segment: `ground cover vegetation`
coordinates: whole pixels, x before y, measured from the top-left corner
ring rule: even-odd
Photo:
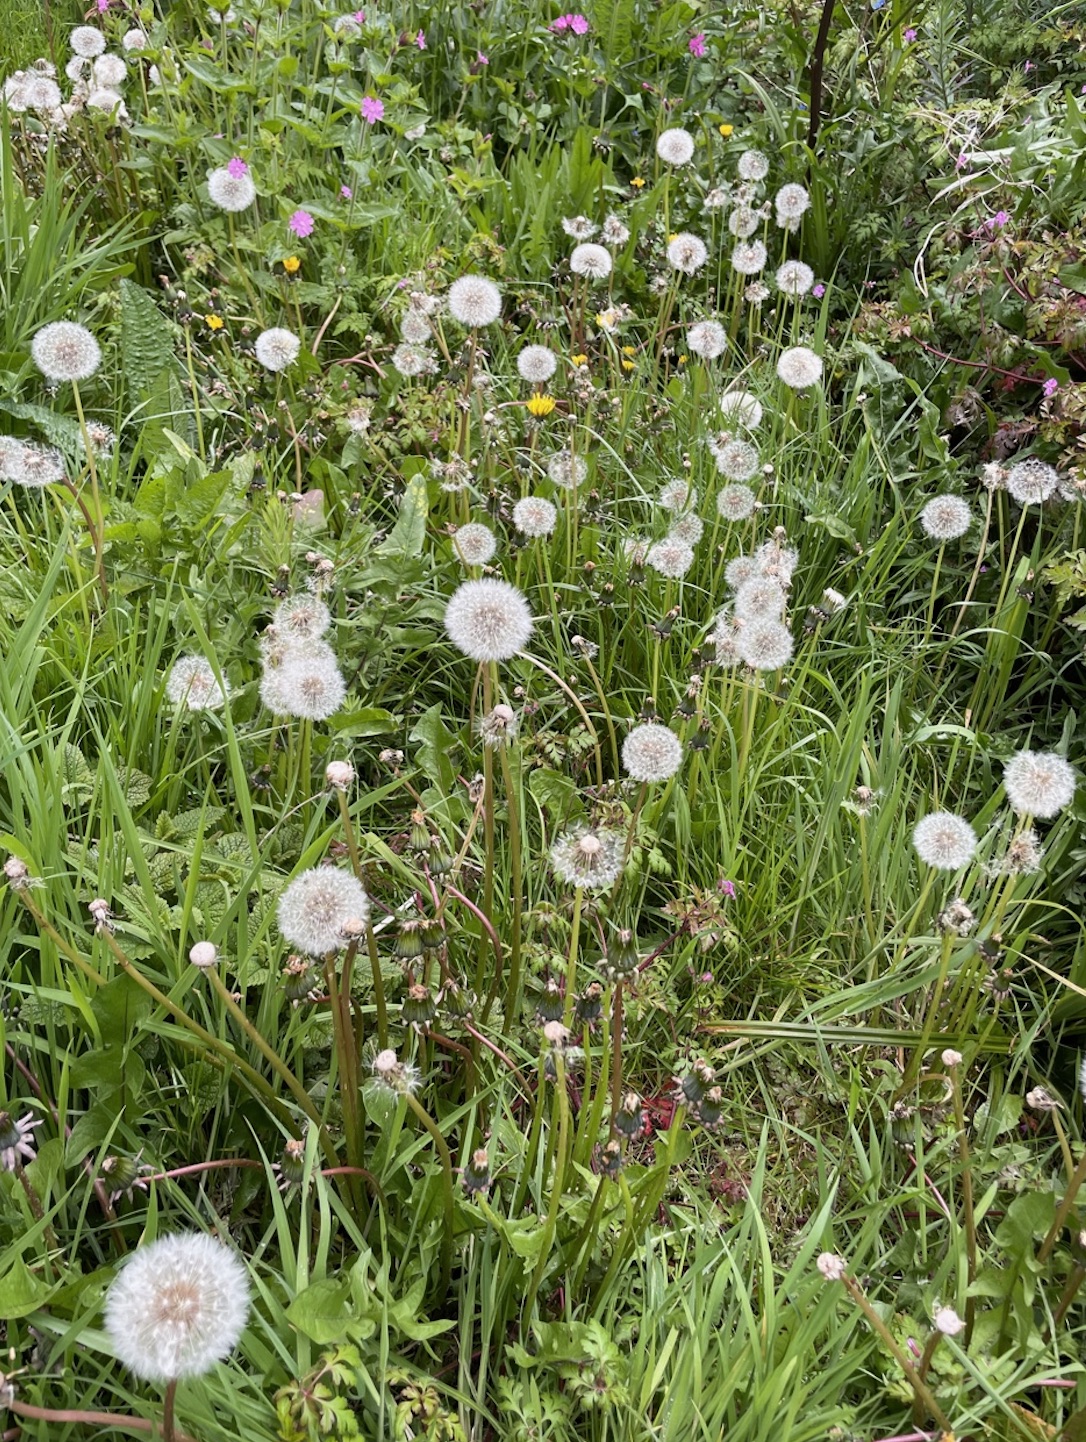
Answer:
[[[785,1442],[938,1436],[1078,1440],[1084,1433],[1083,819],[1086,414],[1086,21],[1080,5],[939,0],[701,5],[600,0],[573,14],[527,2],[333,9],[316,0],[69,6],[3,6],[0,168],[0,1033],[0,1398],[6,1437],[164,1436],[169,1442],[339,1438]]]

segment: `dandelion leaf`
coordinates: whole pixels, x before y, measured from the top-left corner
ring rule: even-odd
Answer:
[[[127,278],[120,280],[121,356],[124,375],[132,402],[145,399],[152,393],[160,376],[175,367],[173,336],[169,323],[148,292]]]

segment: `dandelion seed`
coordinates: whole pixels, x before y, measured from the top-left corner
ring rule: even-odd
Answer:
[[[513,508],[512,518],[515,528],[524,535],[532,539],[548,536],[554,531],[557,523],[557,509],[552,502],[542,497],[530,496],[517,501]]]
[[[704,523],[699,516],[691,512],[676,519],[673,523],[669,532],[669,539],[673,539],[693,547],[701,540],[704,532]]]
[[[115,91],[102,88],[93,90],[86,98],[85,103],[86,109],[100,111],[111,116],[112,119],[119,122],[128,118],[128,113],[122,97]]]
[[[776,220],[779,226],[787,231],[794,231],[798,229],[802,219],[810,204],[810,198],[806,189],[801,184],[791,183],[780,188],[775,197]]]
[[[381,1089],[394,1096],[413,1094],[417,1090],[421,1080],[421,1074],[414,1065],[401,1062],[395,1052],[390,1047],[377,1053],[372,1063],[375,1081]]]
[[[85,59],[92,59],[102,54],[106,47],[106,39],[103,33],[94,27],[90,26],[79,26],[72,31],[70,37],[71,48],[76,55]]]
[[[973,857],[977,844],[975,832],[969,822],[956,814],[944,811],[929,814],[918,823],[913,832],[913,844],[922,862],[935,869],[955,871],[966,865]]]
[[[122,48],[128,52],[140,51],[146,48],[147,38],[143,31],[137,28],[132,28],[125,32],[121,39]]]
[[[58,450],[30,444],[23,446],[20,454],[9,461],[12,472],[10,479],[26,488],[39,488],[64,481],[67,473],[64,458]]]
[[[174,705],[184,705],[189,711],[218,710],[223,707],[229,689],[221,686],[209,661],[203,656],[190,655],[178,658],[172,666],[167,678],[165,689],[166,698]]]
[[[1030,457],[1011,466],[1007,473],[1005,483],[1007,490],[1020,505],[1040,504],[1049,499],[1056,490],[1060,479],[1058,473],[1054,468],[1035,457]]]
[[[301,645],[324,635],[331,623],[331,614],[327,605],[314,595],[299,595],[283,600],[275,609],[272,622],[276,635],[285,640],[291,645]]]
[[[783,351],[777,362],[777,375],[788,386],[797,390],[807,389],[815,385],[821,378],[823,367],[822,359],[807,347],[797,346]]]
[[[758,400],[749,392],[739,389],[729,389],[720,395],[719,406],[723,417],[734,421],[748,430],[755,430],[763,418],[763,408]]]
[[[281,933],[288,944],[311,956],[326,956],[343,949],[347,943],[345,932],[351,922],[366,922],[370,909],[369,899],[362,885],[352,873],[334,866],[319,866],[302,872],[291,881],[280,897],[277,908],[277,922]]]
[[[760,228],[761,218],[756,211],[746,206],[737,206],[732,212],[728,220],[728,229],[733,236],[741,240],[748,240]]]
[[[725,565],[724,575],[727,583],[733,590],[737,590],[747,581],[761,574],[760,567],[753,557],[745,555],[739,555]],[[753,493],[751,493],[751,510],[753,510]],[[746,519],[744,515],[737,519]]]
[[[1036,752],[1021,750],[1012,757],[1004,769],[1004,785],[1010,807],[1018,814],[1049,820],[1072,803],[1076,786],[1074,770],[1064,758],[1053,752]]]
[[[731,481],[741,482],[751,479],[759,470],[760,458],[756,448],[744,440],[734,439],[715,449],[714,454],[717,471]]]
[[[999,862],[989,869],[992,874],[1007,874],[1020,875],[1033,874],[1040,869],[1044,855],[1037,832],[1031,827],[1013,837],[1006,852]]]
[[[695,143],[692,135],[683,128],[676,127],[663,131],[656,141],[656,152],[660,159],[671,166],[683,166],[690,162],[694,155]]]
[[[50,382],[79,381],[88,379],[95,374],[101,363],[101,352],[97,342],[89,330],[73,322],[62,321],[48,324],[36,332],[31,343],[31,356],[36,366]]]
[[[298,337],[288,329],[277,327],[263,331],[256,339],[254,346],[256,357],[260,364],[273,373],[283,372],[296,361],[300,351],[301,343]]]
[[[737,617],[743,620],[752,620],[768,617],[779,621],[783,615],[787,600],[785,591],[778,581],[770,577],[756,576],[744,582],[736,591],[734,602],[734,610]]]
[[[576,246],[569,257],[569,265],[572,272],[594,281],[602,280],[609,276],[613,268],[613,260],[609,251],[602,246],[592,243],[587,243]]]
[[[567,833],[554,842],[550,854],[551,865],[558,878],[566,884],[586,890],[605,890],[611,887],[622,873],[624,866],[624,840],[621,834],[603,829],[581,827]]]
[[[500,289],[495,283],[484,277],[476,275],[466,275],[453,282],[448,291],[447,300],[450,313],[455,320],[469,329],[476,329],[490,325],[500,320],[502,301]]]
[[[921,527],[929,537],[940,542],[960,538],[969,530],[972,520],[972,516],[968,503],[959,497],[951,495],[934,497],[923,508],[920,518]]]
[[[794,649],[793,639],[787,627],[780,621],[765,617],[759,617],[744,623],[738,637],[738,648],[741,659],[754,670],[765,671],[775,671],[781,669],[791,659]]]
[[[517,718],[512,708],[506,704],[499,703],[488,713],[480,718],[478,724],[478,732],[485,747],[510,746],[515,739],[518,727]]]
[[[762,152],[755,150],[747,150],[740,155],[737,166],[738,175],[744,180],[758,182],[765,179],[769,170],[769,160]]]
[[[727,346],[726,332],[722,325],[713,320],[704,320],[693,325],[686,332],[687,346],[690,352],[705,360],[715,359],[724,354]]]
[[[93,63],[92,72],[95,86],[104,89],[115,90],[124,83],[127,77],[128,67],[120,56],[113,54],[102,54]]]
[[[723,209],[728,206],[731,200],[730,190],[726,187],[715,187],[707,193],[703,203],[703,208],[710,211]]]
[[[245,163],[236,157],[227,166],[213,170],[208,174],[207,183],[209,198],[221,210],[231,213],[239,213],[247,209],[256,199],[256,187]]]
[[[630,237],[630,229],[616,216],[612,214],[607,216],[601,229],[601,240],[609,246],[616,248],[626,244]]]
[[[677,538],[668,537],[650,546],[645,557],[647,565],[668,579],[680,579],[690,568],[694,560],[693,547]]]
[[[765,245],[759,240],[737,244],[732,253],[731,264],[738,273],[745,275],[756,275],[764,268],[768,257]]]
[[[789,260],[780,266],[775,275],[775,283],[782,293],[793,298],[798,298],[810,292],[814,283],[814,272],[810,267],[798,260]]]
[[[597,226],[584,215],[571,218],[564,218],[561,222],[562,228],[566,235],[578,241],[588,241],[597,233]]]
[[[533,384],[543,384],[555,374],[558,359],[554,351],[544,345],[530,345],[523,348],[517,358],[517,369],[522,379]]]
[[[715,653],[714,658],[717,664],[723,667],[733,667],[738,665],[742,659],[739,648],[739,637],[742,627],[727,610],[722,610],[717,617],[712,638]]]
[[[563,489],[574,489],[586,480],[588,473],[588,466],[584,458],[565,449],[558,452],[549,459],[547,466],[547,475],[553,483]]]
[[[23,442],[12,436],[0,435],[0,479],[7,480],[15,480],[20,473],[25,446]]]
[[[453,537],[453,546],[464,564],[470,566],[481,566],[487,564],[495,555],[497,548],[497,541],[493,531],[483,523],[470,523],[458,528]]]
[[[115,1354],[137,1377],[150,1382],[200,1376],[231,1353],[241,1336],[248,1318],[250,1293],[246,1268],[233,1252],[206,1234],[180,1233],[161,1238],[136,1250],[125,1262],[106,1293],[105,1327]]]
[[[680,769],[683,757],[682,744],[677,735],[667,726],[657,723],[645,723],[635,727],[625,738],[622,748],[622,761],[627,774],[635,781],[646,783],[666,781]]]
[[[658,504],[669,513],[678,514],[697,504],[698,496],[697,490],[684,478],[675,478],[665,484],[659,493]]]
[[[747,486],[740,484],[732,484],[721,489],[717,496],[717,509],[722,518],[731,523],[742,521],[752,515],[756,506],[756,498],[754,492]],[[754,569],[748,558],[742,557],[728,564],[734,566],[739,562],[744,562],[748,568]]]
[[[324,721],[340,710],[346,695],[346,685],[334,657],[326,646],[301,652],[290,649],[274,671],[266,671],[261,684],[260,692],[263,703],[276,715],[312,721]]]
[[[677,235],[667,246],[667,257],[672,266],[684,274],[692,275],[708,261],[708,251],[703,241],[691,233],[684,232]]]
[[[487,578],[465,581],[454,593],[447,604],[444,621],[445,629],[453,645],[463,654],[479,662],[508,660],[527,645],[532,631],[533,621],[526,599],[518,589],[503,580]]]
[[[423,347],[412,343],[404,343],[396,347],[391,358],[393,367],[405,378],[414,378],[420,375],[432,372],[436,367],[431,353]]]

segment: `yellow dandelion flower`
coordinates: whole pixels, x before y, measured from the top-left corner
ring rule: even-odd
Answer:
[[[681,354],[678,359],[679,364],[683,364],[687,363],[688,358],[686,354]]]
[[[629,372],[636,369],[636,364],[633,360],[627,359],[623,359],[621,362],[621,368],[625,371]]]
[[[205,315],[205,321],[209,329],[213,331],[217,331],[223,328],[224,322],[220,316],[214,313]]]
[[[667,239],[669,244],[673,242],[678,239],[678,233],[673,232],[668,235]]]
[[[538,418],[543,418],[550,414],[555,408],[556,402],[554,397],[543,394],[533,396],[528,402],[526,406],[532,415]]]
[[[571,363],[575,366],[579,367],[585,365],[588,360],[588,356],[585,354],[578,354],[571,357]]]
[[[640,189],[644,187],[646,183],[644,179],[639,176],[634,176],[630,182],[631,186]]]
[[[719,127],[719,132],[723,138],[729,138],[733,133],[733,126],[729,124],[721,124]]]
[[[291,255],[282,261],[283,269],[287,274],[294,275],[300,270],[301,264],[300,258],[295,255]]]
[[[637,349],[633,346],[628,345],[622,348],[622,353],[624,356],[631,357],[637,355]]]

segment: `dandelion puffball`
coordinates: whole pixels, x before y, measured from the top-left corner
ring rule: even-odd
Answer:
[[[292,332],[282,327],[276,327],[264,331],[257,337],[254,346],[256,357],[260,364],[273,373],[282,372],[295,362],[300,351],[300,339]]]
[[[520,533],[530,538],[544,537],[552,533],[557,523],[557,509],[552,502],[542,497],[528,496],[516,502],[512,511],[513,524]]]
[[[721,489],[717,496],[717,507],[719,515],[726,521],[734,523],[746,519],[753,514],[756,504],[756,498],[753,491],[744,484],[732,484]],[[752,570],[754,566],[744,558],[736,558],[736,561],[745,561]]]
[[[116,1355],[137,1377],[151,1382],[200,1376],[229,1355],[237,1343],[248,1319],[250,1291],[246,1267],[232,1251],[205,1233],[177,1233],[142,1246],[129,1256],[108,1289],[105,1306],[105,1327]]]
[[[550,856],[552,866],[559,879],[568,885],[588,890],[605,890],[612,886],[622,873],[625,849],[623,835],[611,831],[581,827],[559,837],[552,846]]]
[[[1076,786],[1075,774],[1069,763],[1056,753],[1022,750],[1011,758],[1004,769],[1004,785],[1009,803],[1016,813],[1044,819],[1051,819],[1072,802]]]
[[[1054,468],[1035,457],[1030,457],[1011,466],[1006,477],[1006,489],[1020,505],[1040,504],[1050,498],[1059,485],[1059,474]]]
[[[492,324],[500,318],[502,301],[500,289],[495,283],[484,277],[476,275],[466,275],[453,282],[449,289],[447,298],[449,311],[453,319],[468,328],[475,329]]]
[[[609,276],[613,268],[613,260],[609,251],[596,243],[585,243],[575,247],[569,258],[570,269],[574,274],[583,276],[590,280],[602,280]]]
[[[76,55],[85,59],[92,59],[102,54],[106,47],[106,40],[104,34],[93,26],[79,26],[72,31],[70,37],[71,48]]]
[[[687,232],[682,232],[674,237],[667,246],[667,257],[672,266],[684,274],[692,275],[708,261],[708,249],[699,237]]]
[[[207,178],[208,193],[212,203],[225,212],[240,213],[249,207],[256,198],[256,186],[247,168],[236,175],[227,166],[210,171]]]
[[[649,783],[665,781],[675,774],[681,765],[683,754],[682,744],[677,735],[667,726],[659,723],[645,723],[635,727],[624,740],[622,748],[622,761],[627,774],[635,781]]]
[[[483,523],[472,522],[458,528],[453,537],[453,546],[463,564],[470,566],[481,566],[489,562],[497,551],[497,541],[493,531]]]
[[[798,183],[789,183],[780,188],[775,197],[776,216],[778,224],[786,229],[792,230],[797,229],[800,221],[810,204],[810,198],[806,189]]]
[[[651,545],[646,554],[646,564],[667,579],[680,579],[690,568],[694,560],[693,547],[675,536],[669,536]]]
[[[777,361],[777,375],[788,386],[797,390],[807,389],[815,385],[821,378],[823,367],[822,359],[808,347],[798,346],[784,350]]]
[[[927,815],[917,824],[913,832],[913,844],[922,862],[935,869],[956,871],[967,864],[975,853],[977,841],[973,828],[967,820],[953,813],[941,811]]]
[[[564,449],[554,454],[547,463],[547,473],[550,480],[562,489],[572,489],[584,482],[588,474],[588,466],[584,458]]]
[[[920,516],[920,524],[925,533],[934,540],[943,541],[960,538],[968,531],[972,520],[970,508],[967,502],[958,496],[944,495],[931,499],[924,507]]]
[[[768,257],[766,247],[759,239],[748,242],[742,242],[736,245],[732,253],[731,262],[734,269],[739,273],[745,275],[756,275],[765,267]]]
[[[742,660],[752,669],[767,671],[779,670],[791,659],[794,649],[794,643],[790,631],[783,623],[771,617],[759,616],[745,623],[737,635],[737,649]]]
[[[767,176],[769,169],[769,160],[763,153],[756,150],[749,150],[742,153],[738,161],[737,170],[741,179],[749,181],[761,181]]]
[[[734,421],[749,430],[755,430],[763,418],[763,408],[760,402],[749,392],[739,389],[730,389],[721,394],[719,402],[720,410],[723,417]]]
[[[533,344],[523,348],[517,358],[517,368],[521,378],[530,383],[539,384],[546,382],[554,375],[557,367],[557,355],[549,347]]]
[[[809,293],[814,283],[814,271],[800,260],[790,260],[783,263],[775,273],[775,282],[779,290],[784,294],[794,298],[798,298]]]
[[[89,330],[74,322],[61,321],[48,324],[37,331],[31,342],[31,355],[36,366],[49,381],[56,382],[87,380],[96,373],[101,363],[101,352],[97,342]]]
[[[687,346],[690,352],[705,360],[715,359],[723,354],[727,346],[726,332],[720,323],[710,320],[703,320],[689,327],[686,334]]]
[[[508,660],[528,644],[534,623],[526,599],[516,587],[502,580],[486,578],[466,581],[454,592],[447,605],[444,620],[445,630],[454,646],[471,659],[481,662]]]
[[[213,668],[205,657],[192,655],[180,657],[172,666],[166,681],[165,696],[174,705],[185,705],[189,711],[218,710],[224,705],[227,693],[216,678]]]
[[[353,873],[335,866],[319,866],[302,872],[291,881],[279,898],[277,913],[278,926],[287,943],[310,956],[326,956],[344,948],[349,938],[348,923],[366,923],[371,905],[364,889]]]
[[[663,131],[656,141],[656,152],[660,159],[673,166],[680,166],[688,164],[694,156],[695,144],[692,135],[683,128],[676,127]]]

